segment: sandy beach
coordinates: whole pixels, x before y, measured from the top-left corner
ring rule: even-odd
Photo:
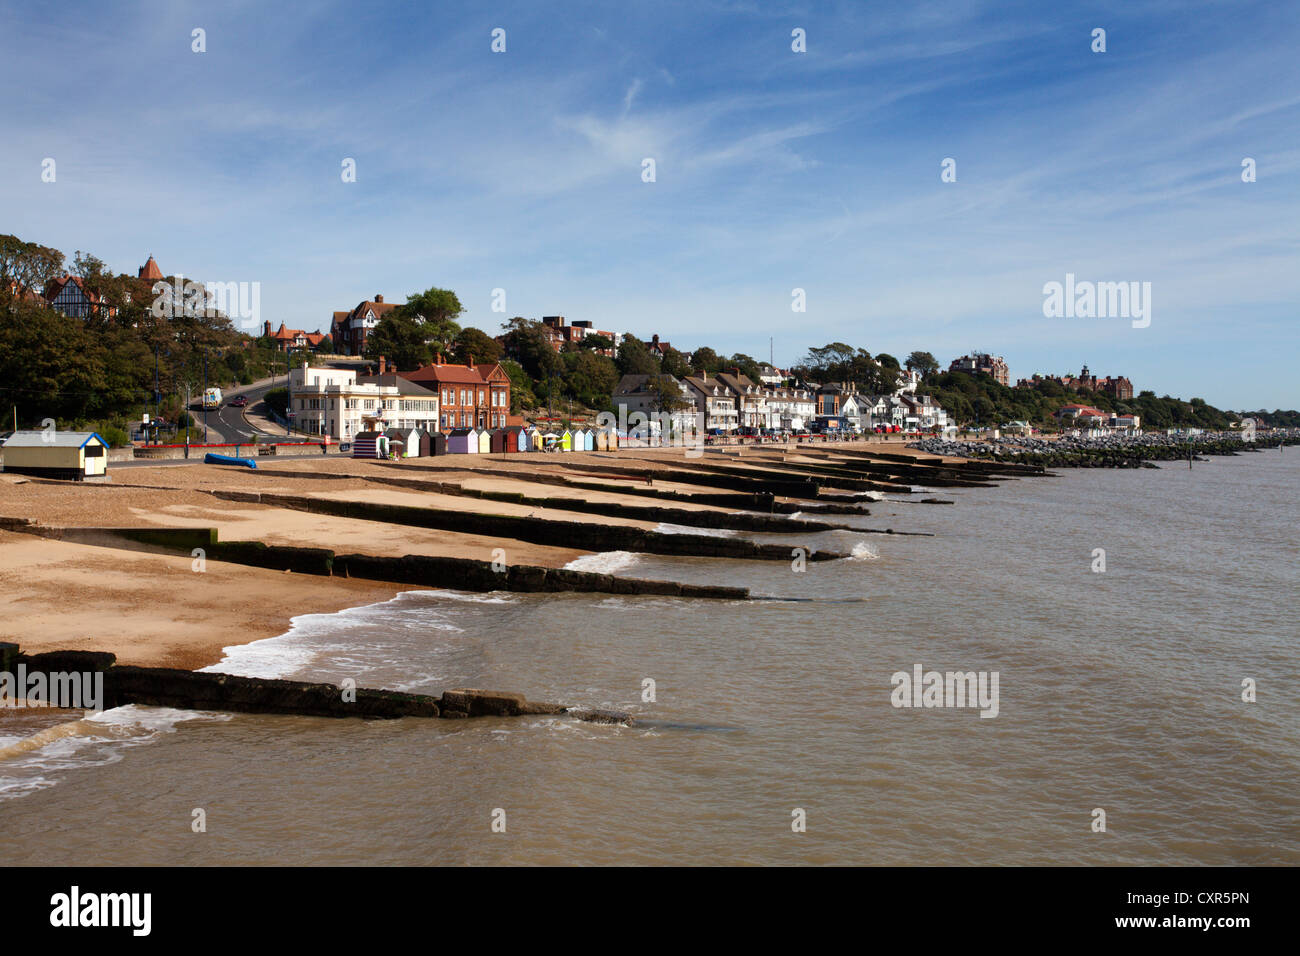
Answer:
[[[699,461],[671,448],[558,456],[454,456],[393,462],[329,458],[262,460],[254,471],[199,464],[176,467],[119,468],[107,484],[61,483],[0,475],[0,517],[26,519],[47,528],[216,528],[221,541],[255,540],[271,545],[306,546],[373,555],[425,555],[490,560],[503,551],[509,563],[559,569],[589,551],[499,537],[411,527],[216,498],[211,491],[258,492],[552,520],[652,529],[655,522],[481,499],[387,485],[366,479],[386,477],[458,485],[468,490],[641,506],[664,505],[694,511],[719,511],[711,506],[628,495],[647,481],[581,470],[584,463],[594,468],[677,469]],[[211,560],[196,574],[189,556],[76,543],[0,530],[1,639],[18,643],[26,650],[78,649],[114,651],[123,664],[200,668],[220,661],[224,647],[283,634],[297,614],[330,612],[389,599],[410,585],[298,573],[290,586],[285,572]],[[707,455],[709,463],[779,467],[782,448],[750,446]],[[718,490],[707,486],[660,480],[654,488],[686,494]],[[541,476],[568,476],[609,490],[577,489],[535,479]],[[853,444],[854,450],[907,451],[897,441]],[[791,450],[791,460],[815,462]]]

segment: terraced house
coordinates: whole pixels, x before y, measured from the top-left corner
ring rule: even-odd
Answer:
[[[685,377],[684,382],[694,398],[696,412],[703,414],[703,425],[706,431],[725,433],[735,431],[738,427],[738,416],[735,398],[727,387],[717,379],[701,375],[693,375]]]
[[[510,408],[510,379],[500,364],[476,365],[471,358],[468,364],[462,365],[443,362],[443,355],[438,355],[434,364],[423,366],[415,370],[399,373],[404,378],[436,393],[440,401],[440,429],[446,431],[456,428],[499,428],[507,426]]]

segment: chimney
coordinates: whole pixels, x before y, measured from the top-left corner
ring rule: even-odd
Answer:
[[[264,337],[270,337],[271,333],[271,324],[269,320],[264,321]]]
[[[436,356],[436,364],[440,366],[444,362],[442,353],[440,351]]]
[[[468,367],[471,369],[475,368],[474,360],[470,355],[467,360]]]
[[[385,357],[381,355],[378,361],[378,375],[383,376],[386,372],[386,364]]]
[[[376,294],[373,301],[377,304],[381,304],[385,301],[382,294]]]

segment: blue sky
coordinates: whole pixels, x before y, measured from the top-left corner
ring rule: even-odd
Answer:
[[[0,232],[103,257],[115,271],[132,271],[152,252],[165,270],[205,281],[260,281],[263,317],[312,330],[376,292],[393,301],[433,284],[454,289],[468,308],[464,321],[495,334],[504,317],[561,314],[639,336],[767,358],[770,336],[780,365],[834,339],[900,356],[921,348],[946,361],[974,348],[1005,356],[1014,376],[1064,371],[1127,375],[1136,386],[1234,408],[1300,407],[1300,242],[1300,6],[1286,3],[570,3],[362,4],[0,3],[0,58],[10,85],[0,107]],[[1152,324],[1142,330],[1119,318],[1044,318],[1042,286],[1070,272],[1084,280],[1152,282]],[[57,160],[57,182],[40,182],[43,158]],[[506,29],[506,53],[491,53],[491,30]],[[956,159],[957,182],[940,182],[941,161]],[[1242,158],[1257,161],[1257,182],[1241,182]],[[492,289],[506,289],[506,314],[491,312]],[[791,312],[791,289],[806,290],[807,312]],[[206,53],[190,52],[193,28],[206,30]],[[793,28],[806,30],[807,53],[791,52]],[[357,160],[357,182],[340,181],[345,157]],[[1106,29],[1106,53],[1091,52],[1093,28]],[[643,158],[655,158],[657,182],[641,182]]]

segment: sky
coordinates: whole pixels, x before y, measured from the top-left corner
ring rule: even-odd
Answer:
[[[563,315],[604,329],[792,365],[812,347],[839,340],[875,353],[931,352],[943,363],[975,349],[1006,357],[1013,380],[1036,373],[1126,375],[1136,387],[1235,409],[1300,408],[1300,56],[1300,4],[1271,2],[883,3],[676,2],[542,3],[16,3],[0,0],[0,54],[8,89],[0,101],[0,233],[102,257],[114,271],[134,272],[152,253],[163,269],[205,282],[260,282],[260,318],[312,331],[376,293],[393,302],[431,286],[454,289],[468,310],[461,320],[495,335],[509,316]],[[1074,281],[1151,283],[1149,325],[1119,317],[1044,316],[1044,286]],[[1243,160],[1254,160],[1255,182],[1243,182]],[[53,183],[41,180],[44,160],[55,160]],[[492,51],[496,29],[504,30],[505,52]]]

